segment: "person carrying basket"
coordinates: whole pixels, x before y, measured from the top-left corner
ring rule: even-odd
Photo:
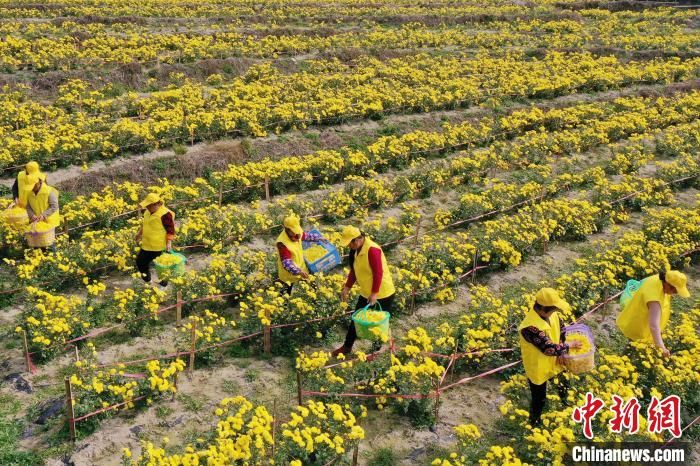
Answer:
[[[616,321],[618,327],[627,338],[634,341],[652,341],[661,350],[664,357],[669,357],[671,353],[665,346],[661,333],[669,322],[671,311],[671,296],[677,294],[685,299],[690,296],[687,286],[687,277],[679,271],[671,270],[666,272],[662,272],[645,278],[626,304],[625,304]]]
[[[26,209],[29,222],[31,223],[30,230],[37,228],[39,224],[50,229],[46,231],[51,235],[39,248],[45,252],[49,247],[55,252],[55,228],[60,225],[59,193],[57,189],[48,185],[45,181],[46,176],[39,172],[35,172],[26,176],[23,181],[24,187],[24,195],[19,197],[23,202],[26,201]]]
[[[395,289],[385,256],[381,248],[372,240],[356,227],[352,226],[347,226],[342,230],[341,245],[350,248],[349,260],[350,270],[341,295],[342,302],[347,302],[350,291],[354,284],[358,283],[360,290],[360,294],[355,305],[355,310],[363,309],[368,305],[373,306],[378,303],[383,311],[391,311],[394,298]],[[356,329],[353,321],[351,320],[344,344],[332,352],[333,356],[350,353],[357,337]],[[375,343],[374,352],[379,349],[379,344]]]
[[[583,345],[578,340],[570,343],[565,343],[565,330],[561,328],[558,310],[565,311],[570,310],[570,305],[560,297],[557,291],[551,288],[542,288],[536,294],[535,303],[521,323],[518,329],[522,359],[531,394],[531,401],[529,421],[533,428],[540,425],[542,412],[545,406],[547,381],[562,372],[564,368],[561,356],[569,352],[570,348],[579,348]],[[566,384],[559,384],[557,388],[562,401],[566,403]]]
[[[278,279],[285,287],[286,294],[291,294],[294,283],[309,277],[309,270],[304,259],[302,241],[313,242],[326,242],[321,235],[309,232],[305,232],[301,226],[299,217],[291,215],[283,219],[283,230],[277,238],[276,245],[278,252],[277,259]]]
[[[172,241],[175,236],[175,225],[174,220],[175,214],[165,206],[159,195],[155,193],[149,193],[140,205],[144,210],[142,226],[134,239],[141,244],[136,260],[136,266],[146,284],[151,282],[150,264],[166,250],[169,254],[172,250]],[[162,280],[159,284],[163,287],[167,286],[167,280]]]

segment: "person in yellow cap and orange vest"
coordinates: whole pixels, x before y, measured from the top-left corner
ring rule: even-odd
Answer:
[[[48,185],[45,181],[45,176],[39,173],[33,173],[26,176],[23,181],[25,190],[25,194],[21,197],[26,203],[27,214],[30,222],[45,222],[54,227],[58,227],[60,223],[59,193],[57,189]],[[50,248],[55,251],[55,244],[51,244]],[[41,250],[46,251],[47,247],[42,247]]]
[[[395,293],[392,275],[389,270],[385,255],[380,247],[359,229],[353,226],[347,226],[342,230],[341,245],[350,248],[349,260],[350,264],[350,271],[341,294],[342,301],[347,302],[350,290],[357,283],[361,291],[355,306],[355,310],[361,309],[368,305],[380,304],[382,310],[391,311]],[[357,337],[354,324],[351,320],[344,344],[332,352],[333,356],[350,353]],[[373,351],[379,350],[379,346],[375,344]]]
[[[541,423],[541,417],[546,401],[546,395],[547,381],[561,372],[564,368],[559,357],[569,352],[569,348],[581,348],[581,343],[577,341],[566,344],[565,339],[565,330],[561,328],[558,310],[569,311],[570,307],[568,303],[560,297],[556,290],[549,288],[542,288],[536,294],[535,303],[521,323],[518,329],[522,359],[531,394],[531,402],[529,418],[530,424],[534,427]],[[566,385],[558,384],[560,398],[566,403]]]
[[[40,171],[38,163],[34,161],[31,161],[26,164],[25,169],[19,172],[12,186],[12,193],[16,207],[26,207],[26,200],[27,188],[31,186],[26,179],[32,175],[37,175],[46,184],[46,175]]]
[[[136,266],[144,281],[148,283],[151,282],[150,263],[165,251],[171,252],[172,248],[172,241],[175,235],[174,213],[165,206],[159,195],[155,193],[149,193],[140,205],[144,210],[142,226],[136,236],[136,241],[140,243],[140,248],[136,260]],[[167,281],[160,281],[160,286],[167,286]]]
[[[618,327],[627,338],[634,341],[653,341],[656,347],[660,349],[665,357],[669,357],[671,353],[665,345],[661,333],[668,324],[671,312],[671,296],[677,294],[685,299],[690,296],[687,286],[687,277],[679,271],[672,270],[653,275],[644,279],[616,320]]]
[[[278,251],[277,260],[278,276],[279,280],[286,288],[286,293],[291,294],[294,283],[309,277],[309,272],[303,254],[302,241],[315,242],[326,242],[320,235],[304,231],[300,224],[300,218],[294,215],[290,215],[285,218],[283,222],[284,229],[277,238],[276,245]]]

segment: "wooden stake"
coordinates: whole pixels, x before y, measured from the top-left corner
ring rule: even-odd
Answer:
[[[607,289],[606,289],[604,294],[604,298],[602,310],[603,311],[601,313],[604,318],[607,314],[608,306],[609,293]]]
[[[31,357],[29,351],[27,338],[26,331],[23,330],[22,333],[23,337],[24,351],[26,368],[28,373],[31,373]]]
[[[356,466],[358,465],[359,453],[359,441],[360,443],[359,439],[353,450],[352,462],[352,466]],[[357,417],[357,425],[359,426],[361,422],[361,418]]]
[[[80,357],[79,352],[77,345],[74,345],[75,361],[78,362],[80,361]]]
[[[414,314],[413,313],[415,309],[415,300],[416,290],[414,285],[413,287],[411,296],[410,309],[410,314]]]
[[[265,197],[266,201],[270,201],[270,181],[269,176],[266,176],[265,179],[264,183],[265,191]]]
[[[176,327],[181,327],[182,309],[182,291],[178,289],[176,296]]]
[[[223,196],[223,182],[220,182],[219,190],[218,195],[218,204],[220,208],[222,206]]]
[[[439,418],[439,407],[440,397],[439,384],[438,384],[435,391],[436,395],[435,397],[434,416],[435,420],[434,421],[434,425],[437,426]]]
[[[270,324],[266,323],[263,330],[264,336],[264,353],[270,356],[271,352],[271,331]],[[269,310],[265,310],[265,315],[266,321],[269,322],[270,318]]]
[[[477,271],[476,271],[478,256],[478,248],[476,248],[474,253],[473,260],[473,266],[472,270],[471,279],[472,285],[475,281],[476,275]]]
[[[419,217],[416,225],[415,236],[414,244],[417,248],[418,244],[420,235],[421,217]]]
[[[355,446],[353,451],[352,462],[352,466],[356,466],[358,465],[359,451],[359,440],[358,442]]]
[[[176,391],[172,393],[171,401],[174,401],[175,399],[177,388],[178,376],[178,372],[175,372],[174,376],[173,377],[173,386],[176,390]]]
[[[300,372],[297,370],[296,376],[297,380],[297,397],[298,405],[301,406],[302,404],[302,393],[301,376]]]
[[[543,238],[543,252],[541,253],[546,254],[547,252],[547,240],[549,233],[546,233],[544,237]],[[546,193],[546,187],[543,183],[542,188],[542,190],[540,198],[540,204],[542,203],[545,197]],[[543,223],[545,223],[544,212],[543,214]]]
[[[66,403],[66,412],[67,420],[69,425],[70,437],[71,442],[75,442],[76,438],[74,414],[73,399],[71,383],[69,377],[65,377]]]
[[[271,455],[274,459],[275,453],[275,439],[276,435],[277,417],[277,398],[273,398],[273,411],[272,416],[273,420],[272,431],[272,455]]]
[[[195,357],[196,336],[196,320],[192,320],[191,339],[191,347],[189,363],[189,367],[188,370],[191,377],[194,369]]]

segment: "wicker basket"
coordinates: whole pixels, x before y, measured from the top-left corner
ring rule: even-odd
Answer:
[[[573,355],[567,354],[563,355],[565,366],[567,370],[575,374],[581,374],[593,370],[595,367],[595,351],[596,349],[592,333],[589,327],[583,324],[574,324],[567,327],[566,330],[567,340],[570,336],[579,335],[586,338],[590,345],[590,350],[582,354]]]
[[[55,233],[55,227],[53,227],[43,231],[37,231],[36,227],[38,223],[32,223],[29,229],[25,234],[27,242],[29,246],[35,248],[39,248],[48,247],[54,244],[56,238]]]
[[[15,228],[21,228],[26,226],[29,222],[28,215],[26,209],[19,207],[10,207],[3,212],[3,218],[6,224]]]

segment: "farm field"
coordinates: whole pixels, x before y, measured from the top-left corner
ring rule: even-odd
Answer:
[[[28,2],[0,0],[0,294],[0,465],[228,465],[571,465],[567,443],[588,441],[575,413],[591,393],[606,404],[592,422],[595,441],[688,444],[687,464],[700,464],[700,9],[691,2],[556,0],[414,0],[204,0],[89,0]],[[557,378],[566,388],[560,397],[551,383],[541,425],[529,425],[530,389],[523,369],[519,328],[542,287],[555,288],[571,307],[558,313],[562,323],[588,325],[595,340],[595,368],[578,374],[565,370]],[[351,354],[331,355],[343,342],[358,293],[355,286],[346,304],[341,295],[350,265],[341,239],[346,225],[356,225],[383,249],[395,287],[388,334],[379,345],[360,338]],[[615,325],[625,284],[668,269],[687,275],[690,298],[673,297],[663,337],[670,356],[650,342],[630,342]],[[14,179],[34,160],[59,193],[61,221],[53,249],[28,248],[25,231],[10,220]],[[173,249],[187,256],[185,273],[169,277],[167,286],[145,284],[136,268],[143,199],[155,192],[175,214]],[[295,284],[289,295],[279,283],[276,240],[291,214],[339,248],[343,264]],[[641,402],[639,431],[612,432],[609,427],[616,396]],[[652,430],[651,404],[674,394],[680,398],[678,433]]]

